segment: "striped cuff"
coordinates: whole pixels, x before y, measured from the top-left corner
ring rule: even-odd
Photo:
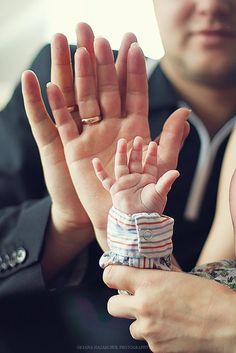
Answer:
[[[108,232],[108,243],[110,251],[121,256],[128,257],[138,258],[141,256],[145,256],[146,258],[163,257],[171,254],[173,247],[171,237],[172,239],[174,220],[167,216],[162,216],[157,213],[139,213],[131,215],[128,215],[112,207],[109,212],[107,234]]]

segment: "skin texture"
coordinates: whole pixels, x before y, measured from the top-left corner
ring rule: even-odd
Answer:
[[[235,99],[236,91],[236,0],[221,1],[217,0],[208,0],[204,1],[198,0],[167,0],[153,0],[156,15],[162,40],[165,50],[165,54],[161,61],[161,65],[174,87],[182,98],[202,121],[207,129],[210,136],[214,136],[215,134],[235,112],[236,108],[236,103]]]
[[[80,118],[102,115],[102,121],[96,125],[88,126],[78,126],[77,121],[68,113],[62,93],[56,85],[51,84],[48,88],[48,98],[64,148],[65,156],[72,180],[78,195],[93,225],[98,240],[103,249],[106,249],[106,230],[107,216],[111,203],[109,196],[101,187],[94,173],[91,161],[96,156],[102,159],[105,167],[108,172],[113,170],[115,150],[118,139],[122,136],[127,139],[128,151],[131,147],[132,141],[136,135],[142,136],[144,141],[143,149],[145,150],[150,140],[150,135],[147,118],[148,114],[148,97],[146,73],[143,53],[137,44],[129,45],[125,36],[121,53],[126,52],[120,63],[125,69],[116,70],[110,46],[107,40],[99,38],[94,41],[94,54],[91,54],[83,48],[77,51],[75,55],[75,82],[76,100],[80,110]],[[186,122],[189,111],[185,109],[180,109],[173,114],[165,125],[159,144],[159,177],[168,170],[176,167],[179,152],[189,128]],[[117,71],[122,72],[127,71],[127,77],[118,78]],[[96,58],[96,68],[94,69],[92,55]]]
[[[103,277],[105,282],[109,287],[127,291],[134,295],[118,295],[111,297],[108,303],[108,310],[111,315],[134,320],[130,327],[130,333],[137,340],[143,339],[147,341],[152,352],[159,353],[176,353],[184,352],[192,353],[207,352],[211,353],[234,352],[236,348],[236,337],[235,333],[236,317],[236,299],[235,292],[215,282],[181,272],[176,272],[153,270],[144,270],[123,266],[106,266]]]
[[[112,203],[115,208],[127,214],[131,214],[145,212],[149,213],[154,212],[161,214],[163,213],[167,200],[167,195],[173,183],[179,175],[178,171],[170,170],[158,178],[158,152],[157,145],[154,141],[149,143],[144,162],[143,161],[143,141],[141,137],[135,137],[129,158],[127,155],[127,141],[123,139],[118,140],[115,158],[114,173],[114,177],[109,176],[104,168],[100,159],[96,158],[92,161],[96,175],[102,184],[105,190],[109,191],[112,199]]]
[[[236,0],[230,0],[223,1],[215,0],[208,0],[204,1],[198,0],[175,0],[171,1],[159,0],[154,0],[154,7],[159,26],[160,31],[166,53],[164,60],[166,68],[171,66],[187,79],[214,85],[218,84],[222,86],[226,80],[227,86],[231,80],[234,85],[236,80]]]

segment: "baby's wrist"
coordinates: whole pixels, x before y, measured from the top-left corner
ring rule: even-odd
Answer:
[[[138,217],[146,217],[150,218],[155,217],[162,217],[162,215],[157,212],[151,212],[139,211],[141,212],[133,211],[133,212],[128,208],[124,209],[124,208],[121,209],[113,205],[110,210],[109,213],[114,214],[118,216],[123,217],[129,219],[134,219]],[[169,217],[164,215],[163,215],[163,217]]]
[[[126,214],[112,207],[109,212],[108,221],[108,227],[107,231],[108,235],[108,244],[110,249],[112,250],[114,245],[117,249],[117,240],[122,245],[120,250],[124,249],[124,256],[137,256],[141,255],[147,257],[156,257],[160,256],[162,257],[171,254],[172,250],[172,239],[174,221],[171,217],[160,215],[156,212],[148,213],[145,212],[132,214]]]

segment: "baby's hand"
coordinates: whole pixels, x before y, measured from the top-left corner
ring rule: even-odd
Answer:
[[[145,212],[149,213],[154,212],[161,214],[163,213],[167,200],[167,195],[170,190],[172,185],[179,175],[178,171],[174,170],[169,170],[159,178],[158,168],[160,162],[158,156],[158,146],[155,141],[149,143],[148,149],[143,164],[143,139],[140,137],[135,137],[129,158],[127,155],[127,142],[124,138],[118,141],[115,159],[115,164],[114,168],[115,180],[107,174],[103,167],[101,160],[97,158],[93,159],[93,164],[96,175],[101,182],[104,188],[110,192],[112,198],[113,206],[117,209],[127,214],[131,214]]]

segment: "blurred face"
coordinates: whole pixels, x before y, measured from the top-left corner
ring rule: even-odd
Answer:
[[[170,67],[187,79],[195,80],[214,85],[232,84],[236,84],[236,0],[153,0],[160,31],[166,55],[162,62],[166,68]]]

